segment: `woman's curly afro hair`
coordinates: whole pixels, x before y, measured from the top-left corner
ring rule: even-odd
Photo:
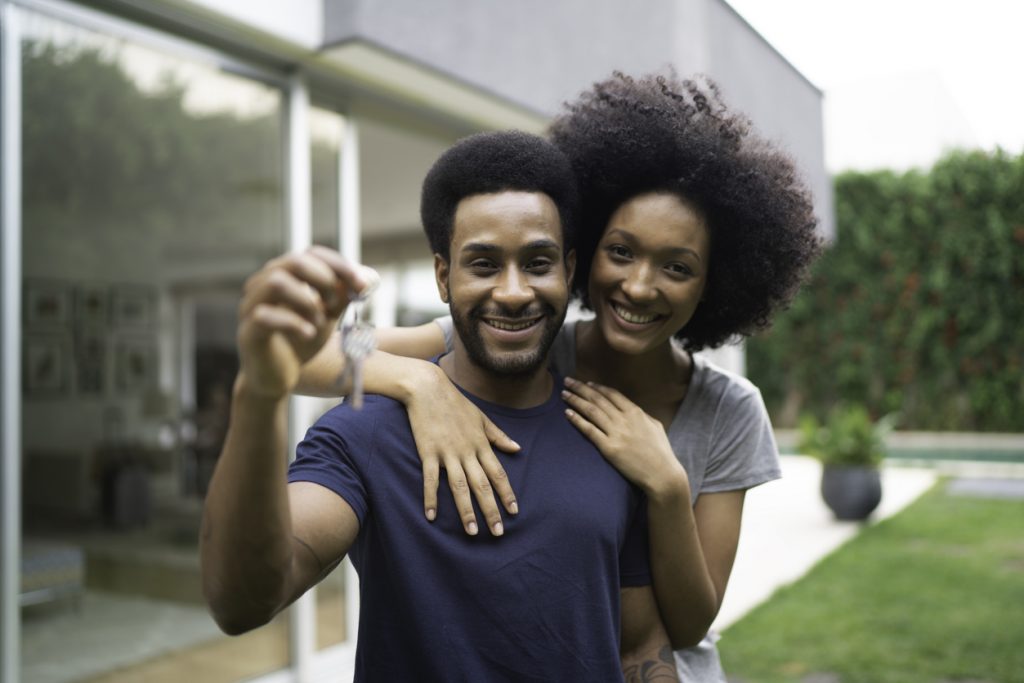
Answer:
[[[586,91],[551,124],[550,138],[569,157],[578,181],[582,203],[574,292],[589,306],[587,287],[596,247],[614,210],[631,198],[650,191],[669,191],[697,205],[705,217],[710,236],[711,254],[704,297],[690,321],[675,335],[689,351],[718,347],[736,336],[748,336],[768,326],[773,312],[786,306],[798,289],[820,248],[811,198],[788,155],[774,145],[750,133],[749,119],[727,109],[715,84],[708,79],[680,80],[673,74],[633,78],[618,72]]]

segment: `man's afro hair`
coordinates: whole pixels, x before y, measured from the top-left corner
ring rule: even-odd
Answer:
[[[449,260],[455,212],[460,201],[468,196],[508,191],[540,192],[549,195],[558,209],[561,222],[563,243],[566,251],[573,246],[579,211],[575,179],[567,157],[549,141],[541,137],[519,131],[510,130],[476,134],[462,139],[440,156],[427,174],[423,184],[420,209],[422,222],[432,251]]]

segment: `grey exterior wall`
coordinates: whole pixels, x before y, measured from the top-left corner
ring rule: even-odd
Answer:
[[[674,66],[682,76],[704,72],[718,81],[729,104],[750,116],[760,134],[779,142],[792,154],[813,192],[823,235],[834,236],[834,216],[831,184],[824,161],[822,94],[722,0],[646,0],[640,3],[615,0],[406,0],[324,0],[324,46],[360,40],[441,71],[475,87],[493,93],[549,116],[590,84],[617,69],[629,73],[642,73]]]
[[[325,44],[330,45],[360,38],[446,72],[477,87],[497,93],[547,115],[554,114],[561,103],[616,68],[629,72],[650,70],[671,61],[677,0],[645,0],[642,11],[636,11],[639,4],[612,0],[434,0],[349,1],[325,0]]]

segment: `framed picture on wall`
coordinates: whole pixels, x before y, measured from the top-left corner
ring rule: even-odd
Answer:
[[[58,280],[27,278],[24,283],[23,304],[24,309],[23,313],[26,327],[33,330],[46,329],[55,330],[67,327],[71,319],[71,287],[66,283]]]
[[[107,351],[107,337],[103,330],[89,330],[79,330],[75,337],[74,359],[76,386],[77,393],[88,396],[99,396],[103,394],[107,385],[108,356]]]
[[[113,288],[111,299],[114,326],[120,330],[129,330],[146,331],[151,330],[155,323],[155,311],[156,301],[155,290],[151,287],[143,285],[124,285]]]
[[[110,322],[110,293],[108,287],[100,285],[80,285],[75,288],[74,311],[76,324],[80,326],[88,326],[98,328],[106,328]]]
[[[69,363],[68,339],[63,335],[26,335],[24,339],[23,354],[23,382],[25,393],[30,396],[54,396],[66,391],[68,387]]]
[[[138,339],[122,339],[117,342],[115,357],[117,390],[128,392],[144,391],[155,386],[156,374],[156,349],[154,340],[146,338]]]

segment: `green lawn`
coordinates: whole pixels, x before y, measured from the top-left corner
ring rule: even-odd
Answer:
[[[782,590],[726,631],[719,645],[729,680],[738,683],[814,682],[823,683],[1024,683],[1024,501],[979,499],[948,495],[942,482],[899,515],[871,527],[811,570],[805,578]]]

